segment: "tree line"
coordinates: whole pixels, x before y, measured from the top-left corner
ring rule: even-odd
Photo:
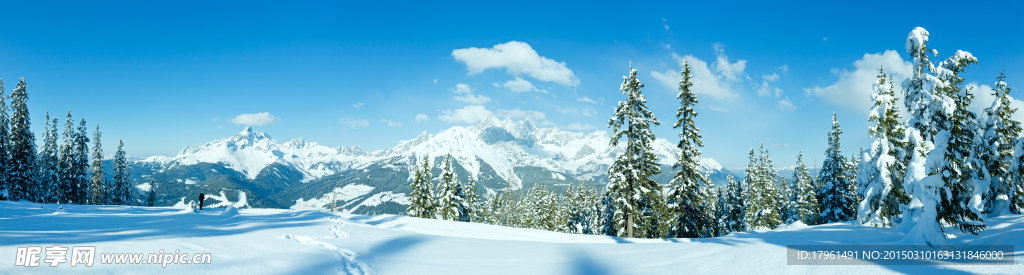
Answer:
[[[626,100],[620,101],[608,123],[613,132],[610,145],[625,147],[608,170],[609,182],[602,191],[582,184],[572,186],[562,195],[536,185],[528,190],[514,190],[511,173],[505,192],[480,199],[471,178],[464,187],[451,170],[451,156],[446,157],[443,173],[436,188],[431,182],[429,159],[425,157],[410,186],[412,190],[407,216],[476,222],[574,233],[646,238],[683,238],[712,237],[754,229],[772,229],[797,222],[812,225],[851,221],[868,226],[896,228],[930,245],[946,244],[944,231],[953,230],[974,234],[985,228],[983,217],[1009,212],[1020,214],[1024,204],[1024,142],[1020,137],[1022,123],[1012,118],[1010,90],[1002,73],[994,85],[994,102],[979,115],[967,109],[975,95],[963,86],[963,71],[978,60],[971,53],[959,50],[936,66],[928,59],[939,51],[927,48],[928,32],[919,26],[909,33],[905,47],[913,62],[913,75],[901,83],[903,104],[910,118],[901,119],[894,79],[881,68],[871,96],[874,103],[869,112],[871,145],[845,158],[840,147],[841,128],[835,113],[822,166],[817,176],[812,176],[799,153],[792,176],[779,175],[766,148],[751,148],[743,182],[728,174],[728,185],[719,189],[710,185],[708,175],[699,173],[701,135],[694,122],[697,100],[688,63],[683,63],[677,98],[681,101],[673,127],[680,130],[674,180],[664,187],[650,178],[662,171],[652,147],[655,137],[649,127],[661,124],[646,105],[636,70],[632,68],[619,87]]]
[[[14,201],[28,201],[42,203],[110,205],[133,205],[134,187],[131,182],[126,155],[123,149],[123,141],[119,141],[119,145],[113,159],[113,178],[107,178],[103,169],[103,154],[101,146],[101,134],[98,123],[92,135],[93,148],[90,153],[86,120],[81,119],[76,127],[69,109],[63,132],[58,134],[58,119],[47,112],[45,130],[42,136],[43,146],[37,151],[36,140],[30,128],[30,115],[27,106],[28,95],[26,81],[22,77],[10,96],[6,96],[2,79],[0,79],[0,199]],[[9,99],[11,106],[9,115],[7,103]],[[58,146],[58,139],[64,141]]]

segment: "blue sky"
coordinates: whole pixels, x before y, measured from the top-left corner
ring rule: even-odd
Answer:
[[[1024,6],[1019,2],[958,3],[930,1],[928,5],[857,1],[838,4],[811,2],[787,5],[720,1],[649,3],[577,3],[529,2],[398,3],[334,2],[294,4],[283,2],[179,2],[160,4],[130,2],[95,4],[18,2],[4,2],[0,40],[0,73],[9,94],[20,76],[28,80],[33,129],[40,136],[45,112],[57,113],[62,124],[67,110],[102,129],[105,154],[112,154],[118,139],[124,139],[127,153],[134,156],[174,155],[184,147],[236,134],[248,123],[282,141],[300,137],[333,147],[357,145],[369,151],[394,146],[395,142],[458,125],[467,125],[486,112],[519,120],[530,117],[543,126],[582,132],[606,130],[615,103],[622,98],[618,88],[632,61],[651,107],[662,124],[654,129],[658,137],[676,140],[678,131],[671,128],[679,103],[675,98],[681,59],[686,59],[698,71],[698,124],[704,137],[704,156],[714,158],[728,168],[744,167],[748,150],[763,141],[771,152],[776,166],[792,166],[799,150],[808,162],[823,159],[832,112],[836,112],[845,132],[842,137],[844,155],[868,145],[867,127],[868,93],[878,65],[899,73],[907,68],[904,41],[912,28],[920,26],[931,32],[931,47],[940,51],[939,61],[959,49],[973,53],[981,62],[967,70],[966,78],[984,91],[1004,69],[1015,96],[1024,80]]]

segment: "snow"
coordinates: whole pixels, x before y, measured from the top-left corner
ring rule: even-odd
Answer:
[[[945,265],[893,266],[873,265],[806,266],[786,264],[787,245],[839,244],[860,245],[897,243],[905,235],[894,229],[858,226],[848,222],[813,226],[794,224],[777,229],[737,233],[718,238],[648,240],[559,233],[537,230],[389,215],[369,216],[313,211],[274,209],[214,209],[198,213],[167,207],[91,206],[65,205],[63,213],[57,214],[55,205],[0,200],[0,255],[6,255],[5,261],[12,261],[18,247],[35,246],[96,246],[96,253],[155,253],[179,250],[183,253],[211,253],[211,264],[171,264],[161,268],[159,264],[102,264],[98,254],[92,267],[61,265],[57,267],[18,267],[9,263],[0,266],[0,274],[86,272],[128,274],[170,273],[183,274],[573,274],[905,274],[939,273],[1020,274],[1024,267],[1024,261],[1017,259],[1014,265]],[[954,245],[1014,245],[1018,257],[1024,244],[1024,215],[1005,215],[986,219],[990,228],[975,235],[954,233],[949,242]]]
[[[143,192],[148,192],[151,188],[151,186],[149,182],[147,182],[142,184],[136,185],[136,187],[137,189]]]
[[[294,205],[290,207],[290,209],[297,210],[329,210],[328,204],[334,200],[341,202],[349,202],[370,193],[375,188],[371,186],[360,184],[350,184],[343,187],[337,187],[318,198],[312,198],[308,200],[304,200],[304,198],[297,199]],[[404,204],[408,204],[407,199]],[[403,193],[401,197],[405,197]],[[382,194],[381,192],[376,195]]]
[[[208,202],[204,201],[204,207],[216,208],[223,207],[233,207],[240,208],[247,207],[247,200],[246,193],[240,190],[236,190],[238,199],[235,203],[228,200],[224,193],[223,189],[219,191],[219,195],[209,194],[205,194],[205,200],[214,199],[219,202],[211,204]]]
[[[190,184],[190,185],[198,183],[195,180],[191,179],[185,179],[185,184]]]

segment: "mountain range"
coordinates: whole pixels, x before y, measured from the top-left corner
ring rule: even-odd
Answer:
[[[155,156],[135,161],[131,164],[132,176],[141,192],[157,187],[158,205],[182,205],[198,198],[199,193],[206,193],[207,205],[223,206],[333,210],[357,213],[402,213],[408,203],[406,195],[413,173],[425,156],[429,156],[435,183],[446,155],[451,155],[458,178],[464,182],[470,177],[474,177],[479,193],[484,196],[501,192],[511,183],[513,190],[542,185],[562,193],[571,184],[585,183],[602,189],[607,182],[607,170],[624,146],[610,147],[610,135],[604,131],[596,131],[588,134],[564,131],[557,128],[540,128],[529,118],[522,121],[502,120],[490,116],[478,123],[469,127],[455,126],[433,134],[423,132],[413,139],[398,141],[394,147],[367,152],[357,146],[333,148],[299,138],[282,143],[267,134],[248,127],[234,136],[184,148],[175,157]],[[672,169],[679,152],[674,143],[664,139],[656,139],[652,146],[662,165],[662,172],[653,179],[666,186],[675,174]],[[699,159],[701,172],[709,175],[714,185],[725,185],[728,172],[712,158]]]

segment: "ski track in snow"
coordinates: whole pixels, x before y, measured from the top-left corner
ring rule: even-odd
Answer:
[[[359,259],[359,255],[351,250],[345,249],[332,244],[320,241],[319,240],[325,238],[317,236],[295,235],[286,234],[283,238],[294,240],[299,243],[307,245],[319,246],[334,251],[342,257],[343,270],[338,274],[376,274],[371,267]],[[334,235],[326,238],[347,238],[351,235],[343,231],[340,228],[346,224],[339,219],[333,218],[327,218],[336,223],[329,229]]]

